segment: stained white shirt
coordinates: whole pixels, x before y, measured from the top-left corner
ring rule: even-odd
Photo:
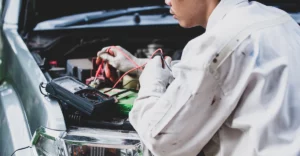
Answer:
[[[196,156],[202,149],[206,156],[295,156],[300,155],[300,50],[300,29],[298,24],[284,11],[255,2],[249,2],[245,0],[222,0],[209,18],[206,32],[188,43],[184,49],[181,61],[172,67],[172,72],[174,79],[166,91],[160,91],[154,90],[140,93],[129,116],[130,121],[138,133],[142,141],[154,156]],[[154,84],[159,87],[160,83]]]

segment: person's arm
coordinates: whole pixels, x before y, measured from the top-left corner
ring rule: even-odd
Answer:
[[[218,105],[220,89],[216,80],[206,69],[206,65],[214,53],[214,51],[207,51],[193,57],[188,57],[176,65],[172,68],[175,79],[166,90],[164,80],[159,79],[162,71],[158,66],[154,69],[153,64],[148,64],[140,77],[141,89],[135,102],[132,110],[129,115],[130,122],[138,133],[142,141],[153,154],[159,156],[168,156],[197,155],[204,146],[213,136],[221,126],[231,113],[235,106],[234,103],[226,105]]]

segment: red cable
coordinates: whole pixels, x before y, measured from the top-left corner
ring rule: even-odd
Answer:
[[[158,49],[152,54],[150,58],[154,58],[153,57],[156,53],[160,51],[163,56],[163,52],[161,48]]]
[[[100,65],[99,66],[95,75],[95,78],[98,77],[102,69],[104,62],[105,61],[101,61]]]
[[[114,85],[112,88],[113,90],[116,86],[123,78],[125,76],[132,71],[137,70],[135,69],[141,68],[147,64],[149,62],[146,62],[146,63],[140,66],[138,66],[134,68],[131,69],[123,74]],[[161,50],[160,48],[156,50],[152,55],[149,60],[152,59],[155,54],[160,51],[162,55],[163,53],[162,48]]]
[[[127,59],[137,67],[138,67],[138,64],[135,62],[125,53],[119,48],[115,46],[111,46],[107,48],[106,51],[108,53],[111,55],[115,55],[114,54],[111,50],[110,52],[111,48],[115,48],[119,50]],[[103,59],[101,62],[101,63],[98,68],[96,73],[95,78],[99,76],[101,70],[104,63]]]
[[[133,71],[146,65],[146,62],[144,65],[133,68],[123,74],[114,85],[112,88],[113,90],[116,86],[123,78],[125,76],[129,73]]]
[[[133,68],[123,74],[114,85],[112,88],[113,90],[116,86],[123,78],[125,76],[132,71],[133,71],[139,68],[142,70],[142,67],[146,65],[149,62],[147,62],[144,64],[140,66],[135,62],[125,53],[119,48],[115,46],[112,46],[110,47],[105,51],[113,55],[113,53],[109,50],[113,47],[117,49],[132,63],[137,67],[135,67]],[[101,64],[100,64],[96,73],[95,78],[100,74],[102,67],[104,63],[104,61],[101,61]],[[149,60],[153,58],[153,57],[157,52],[161,52],[159,53],[163,54],[163,52],[161,48],[160,48],[156,50],[151,56]]]

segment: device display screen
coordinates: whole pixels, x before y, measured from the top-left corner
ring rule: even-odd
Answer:
[[[70,78],[63,78],[65,79],[60,79],[55,81],[55,83],[66,89],[71,92],[74,93],[80,90],[85,89],[89,86],[87,86],[82,84]]]

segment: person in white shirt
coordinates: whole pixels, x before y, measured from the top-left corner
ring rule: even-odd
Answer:
[[[191,40],[184,48],[181,60],[171,66],[172,72],[167,68],[162,68],[160,57],[155,57],[149,61],[141,73],[139,80],[141,87],[133,108],[129,115],[130,122],[136,130],[145,146],[154,156],[196,156],[201,150],[207,156],[300,156],[300,38],[300,27],[285,11],[256,2],[244,0],[166,0],[167,4],[171,7],[170,11],[179,22],[182,27],[188,28],[200,25],[206,29],[205,33]],[[114,57],[104,52],[105,48],[97,54],[119,70],[126,72],[135,66],[113,47]],[[141,66],[146,60],[136,58],[127,51],[122,49],[136,62]]]

